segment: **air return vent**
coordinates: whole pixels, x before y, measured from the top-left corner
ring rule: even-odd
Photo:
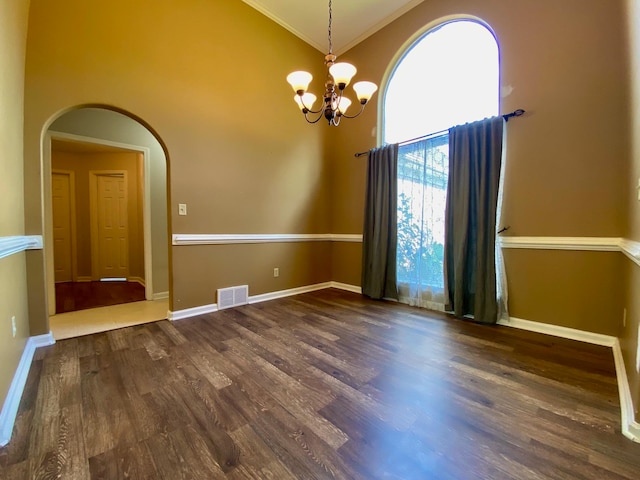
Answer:
[[[248,303],[248,285],[242,285],[244,286],[239,286],[220,289],[217,290],[217,306],[219,310],[236,306],[243,305]]]

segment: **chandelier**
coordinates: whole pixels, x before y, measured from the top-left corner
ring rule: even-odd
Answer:
[[[348,63],[342,62],[336,63],[337,56],[332,53],[332,1],[329,0],[329,14],[328,33],[329,53],[324,57],[328,70],[323,99],[323,103],[318,110],[313,110],[313,105],[318,97],[312,93],[306,91],[313,77],[307,71],[296,71],[289,74],[287,80],[297,94],[293,97],[308,123],[316,123],[323,117],[328,121],[329,125],[339,126],[341,118],[354,118],[360,115],[364,110],[365,106],[377,89],[377,85],[368,81],[359,81],[354,84],[353,88],[360,104],[360,111],[352,116],[345,114],[352,101],[342,94],[357,71],[356,67]]]

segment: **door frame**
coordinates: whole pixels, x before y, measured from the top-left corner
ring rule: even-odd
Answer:
[[[70,213],[70,233],[71,237],[70,241],[71,247],[71,266],[72,282],[78,282],[77,264],[77,255],[76,232],[77,232],[76,205],[75,172],[70,170],[58,169],[53,169],[52,167],[51,175],[55,174],[68,175],[69,177],[69,191]],[[53,208],[52,210],[52,220],[53,218]]]
[[[144,257],[145,285],[145,300],[153,300],[154,295],[152,277],[151,223],[151,214],[150,210],[151,200],[150,169],[150,149],[147,147],[91,137],[48,130],[45,134],[43,149],[43,167],[42,176],[45,225],[43,240],[46,262],[45,274],[46,278],[49,315],[55,315],[55,292],[53,250],[53,238],[51,188],[51,140],[55,139],[75,141],[115,147],[135,151],[143,155],[143,188],[144,192],[142,197],[143,209]]]
[[[124,179],[125,189],[125,193],[127,201],[127,208],[125,214],[127,218],[127,275],[124,277],[130,282],[130,260],[129,256],[130,238],[129,230],[130,226],[129,217],[128,175],[126,170],[89,170],[89,188],[90,194],[89,198],[90,208],[90,224],[92,276],[92,281],[100,281],[101,279],[99,264],[99,255],[100,250],[99,246],[98,221],[98,177],[103,176],[116,176]]]

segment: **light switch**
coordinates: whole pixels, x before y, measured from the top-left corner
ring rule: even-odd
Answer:
[[[187,205],[185,204],[178,204],[178,214],[182,216],[186,216],[187,214]]]

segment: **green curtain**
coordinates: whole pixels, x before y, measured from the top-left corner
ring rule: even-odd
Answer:
[[[495,253],[496,231],[496,218],[502,156],[504,120],[501,116],[476,122],[449,129],[449,170],[447,200],[445,219],[445,298],[448,302],[446,309],[459,317],[471,315],[475,321],[483,323],[495,323],[498,318]]]
[[[391,144],[370,151],[368,157],[367,184],[364,219],[363,240],[362,276],[361,281],[362,293],[374,299],[390,298],[397,299],[396,275],[397,228],[397,170],[398,144]]]

